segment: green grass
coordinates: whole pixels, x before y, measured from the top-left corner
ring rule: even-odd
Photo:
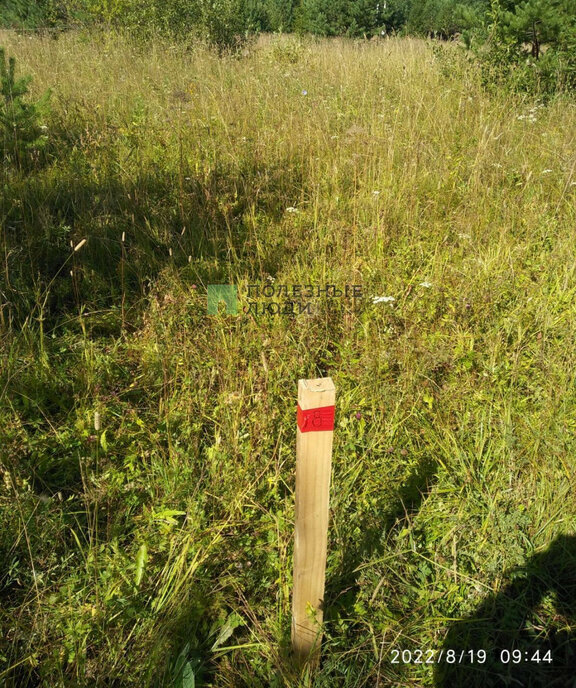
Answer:
[[[473,685],[476,671],[444,680],[431,664],[394,664],[393,648],[430,650],[457,646],[462,620],[483,617],[518,597],[527,622],[512,623],[503,642],[550,643],[558,657],[575,641],[574,581],[556,563],[574,561],[576,415],[575,106],[561,97],[546,104],[481,89],[478,71],[454,50],[439,60],[427,42],[400,38],[374,43],[263,37],[242,59],[218,58],[206,51],[159,42],[139,45],[109,34],[63,34],[57,41],[2,32],[0,42],[32,81],[33,98],[52,88],[52,111],[46,120],[48,144],[31,173],[2,168],[0,299],[0,687],[187,687],[195,685],[234,687]],[[289,654],[297,379],[332,375],[337,391],[323,662],[315,676],[296,676]],[[206,315],[206,286],[211,283],[237,283],[243,307],[249,284],[363,285],[363,300],[316,299],[312,316]],[[479,629],[465,647],[488,647],[498,624]],[[552,685],[537,666],[528,685]],[[372,304],[371,296],[386,295],[396,300]]]

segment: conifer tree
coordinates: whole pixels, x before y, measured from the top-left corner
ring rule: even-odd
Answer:
[[[521,50],[525,44],[529,44],[531,56],[536,60],[540,58],[542,44],[556,45],[560,34],[561,28],[566,19],[557,3],[546,0],[529,0],[516,5],[512,11],[506,11],[503,16],[500,31],[504,40],[510,40]]]
[[[528,91],[539,90],[542,94],[575,89],[576,84],[576,6],[571,0],[492,0],[489,16],[490,29],[485,51],[480,54],[488,68],[489,79],[513,76],[518,89]]]
[[[45,143],[47,138],[43,133],[40,121],[41,116],[45,113],[50,95],[49,91],[44,94],[40,100],[35,103],[25,102],[24,98],[28,93],[28,86],[31,80],[30,76],[17,78],[15,74],[15,57],[10,57],[7,61],[5,50],[0,47],[0,151],[5,164],[11,164],[20,169],[24,169],[34,160],[34,155]]]

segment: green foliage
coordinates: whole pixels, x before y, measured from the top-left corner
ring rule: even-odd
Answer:
[[[204,39],[221,54],[239,49],[246,41],[249,34],[270,28],[269,12],[279,24],[291,20],[291,7],[281,1],[269,7],[261,0],[38,0],[28,4],[20,0],[10,0],[10,4],[0,11],[0,25],[37,28],[54,26],[65,27],[79,22],[88,26],[93,24],[111,26],[129,31],[133,34],[144,38],[158,35],[187,40]]]
[[[39,30],[46,29],[63,30],[90,18],[87,8],[87,3],[95,0],[6,0],[0,8],[0,26],[26,30]]]
[[[488,6],[488,0],[470,0],[466,2],[459,0],[422,0],[422,2],[416,2],[412,4],[407,20],[408,31],[423,35],[432,35],[446,39],[460,32],[479,25]]]
[[[94,21],[103,22],[122,28],[142,37],[158,35],[180,39],[188,42],[198,39],[205,40],[221,55],[226,52],[235,52],[241,48],[252,34],[266,27],[266,18],[264,10],[257,0],[144,0],[124,0],[120,2],[105,0],[86,0],[88,13]]]
[[[397,32],[402,30],[407,23],[412,3],[412,0],[388,0],[382,8],[381,15],[381,19],[383,27],[387,32]]]
[[[483,66],[486,83],[505,83],[517,90],[547,94],[572,90],[576,85],[576,54],[574,47],[576,40],[576,8],[560,0],[525,0],[521,3],[504,0],[493,0],[490,13],[487,39],[477,52]]]
[[[390,0],[380,3],[376,3],[365,0],[340,0],[336,3],[325,0],[303,0],[298,10],[296,23],[298,30],[326,36],[341,35],[370,37],[384,32],[399,31],[405,29],[416,34],[432,34],[442,38],[447,38],[455,34],[480,24],[487,8],[487,0],[424,0],[416,2],[412,0]]]
[[[189,37],[200,22],[200,12],[199,3],[195,1],[189,2],[185,0],[167,0],[163,2],[157,0],[78,0],[81,4],[87,23],[101,23],[121,29],[129,30],[132,34],[144,38],[154,35],[183,38]]]
[[[380,2],[369,0],[102,0],[37,0],[29,4],[22,0],[9,0],[9,6],[0,13],[0,23],[7,25],[35,26],[52,25],[64,26],[68,22],[80,21],[120,26],[147,36],[155,32],[183,37],[199,31],[220,53],[235,49],[241,45],[244,33],[265,31],[286,32],[293,30],[324,36],[345,35],[355,37],[370,37],[385,32],[399,31],[406,27],[416,33],[432,33],[445,37],[479,23],[488,0],[387,0]]]
[[[295,23],[298,30],[322,36],[333,36],[344,35],[352,37],[358,37],[363,36],[370,37],[379,31],[384,24],[383,8],[380,4],[371,2],[371,0],[302,0],[297,12]]]
[[[246,12],[247,0],[199,0],[202,32],[210,45],[214,47],[220,55],[229,52],[238,52],[247,41],[251,32],[255,27],[248,26],[250,21],[257,23],[257,19]]]
[[[28,93],[28,85],[31,80],[30,76],[16,78],[16,58],[10,57],[7,61],[5,49],[0,48],[0,138],[3,164],[20,169],[27,169],[33,163],[38,162],[38,153],[47,141],[47,137],[43,132],[42,117],[46,115],[48,102],[50,95],[48,91],[36,102],[26,102],[25,97]]]
[[[31,3],[24,0],[8,0],[0,6],[0,26],[11,28],[32,28],[40,26],[46,23],[48,16],[47,8],[44,3]]]
[[[559,5],[555,6],[547,0],[527,0],[526,2],[516,5],[513,11],[505,11],[500,14],[499,21],[494,28],[499,40],[513,46],[519,55],[526,51],[525,45],[529,44],[531,57],[538,61],[541,55],[541,46],[545,44],[552,47],[557,45],[561,29],[567,18],[558,11]]]
[[[293,26],[295,10],[298,4],[296,0],[268,0],[263,3],[266,13],[269,30],[276,32],[290,32]]]

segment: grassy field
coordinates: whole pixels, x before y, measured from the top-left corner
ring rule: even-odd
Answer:
[[[31,81],[32,97],[52,89],[46,148],[31,171],[2,168],[0,306],[0,687],[247,687],[572,686],[576,622],[576,459],[576,104],[566,98],[545,103],[481,88],[480,75],[455,46],[438,47],[416,39],[391,39],[375,43],[264,37],[240,58],[218,58],[203,49],[158,43],[139,45],[109,34],[65,34],[55,39],[1,32],[0,41]],[[331,375],[337,388],[323,660],[315,675],[296,674],[289,655],[297,379]],[[362,285],[363,299],[314,297],[310,314],[246,313],[248,286],[309,285]],[[206,315],[207,284],[236,284],[240,303],[238,315]],[[441,649],[487,650],[460,668],[437,658]],[[526,652],[518,664],[496,655],[496,647]]]

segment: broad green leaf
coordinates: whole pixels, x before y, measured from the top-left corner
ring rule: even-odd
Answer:
[[[153,517],[156,520],[160,520],[168,522],[172,525],[177,525],[179,521],[173,517],[178,516],[185,516],[187,512],[175,510],[166,509],[158,512],[154,512]]]
[[[215,650],[227,640],[238,626],[245,625],[243,620],[237,613],[233,612],[227,618],[211,648],[211,652]]]
[[[139,549],[136,558],[135,585],[138,587],[141,581],[146,563],[147,559],[147,544],[142,544]]]
[[[192,666],[190,662],[186,662],[183,671],[182,676],[182,680],[181,684],[182,688],[195,688],[195,675]]]

